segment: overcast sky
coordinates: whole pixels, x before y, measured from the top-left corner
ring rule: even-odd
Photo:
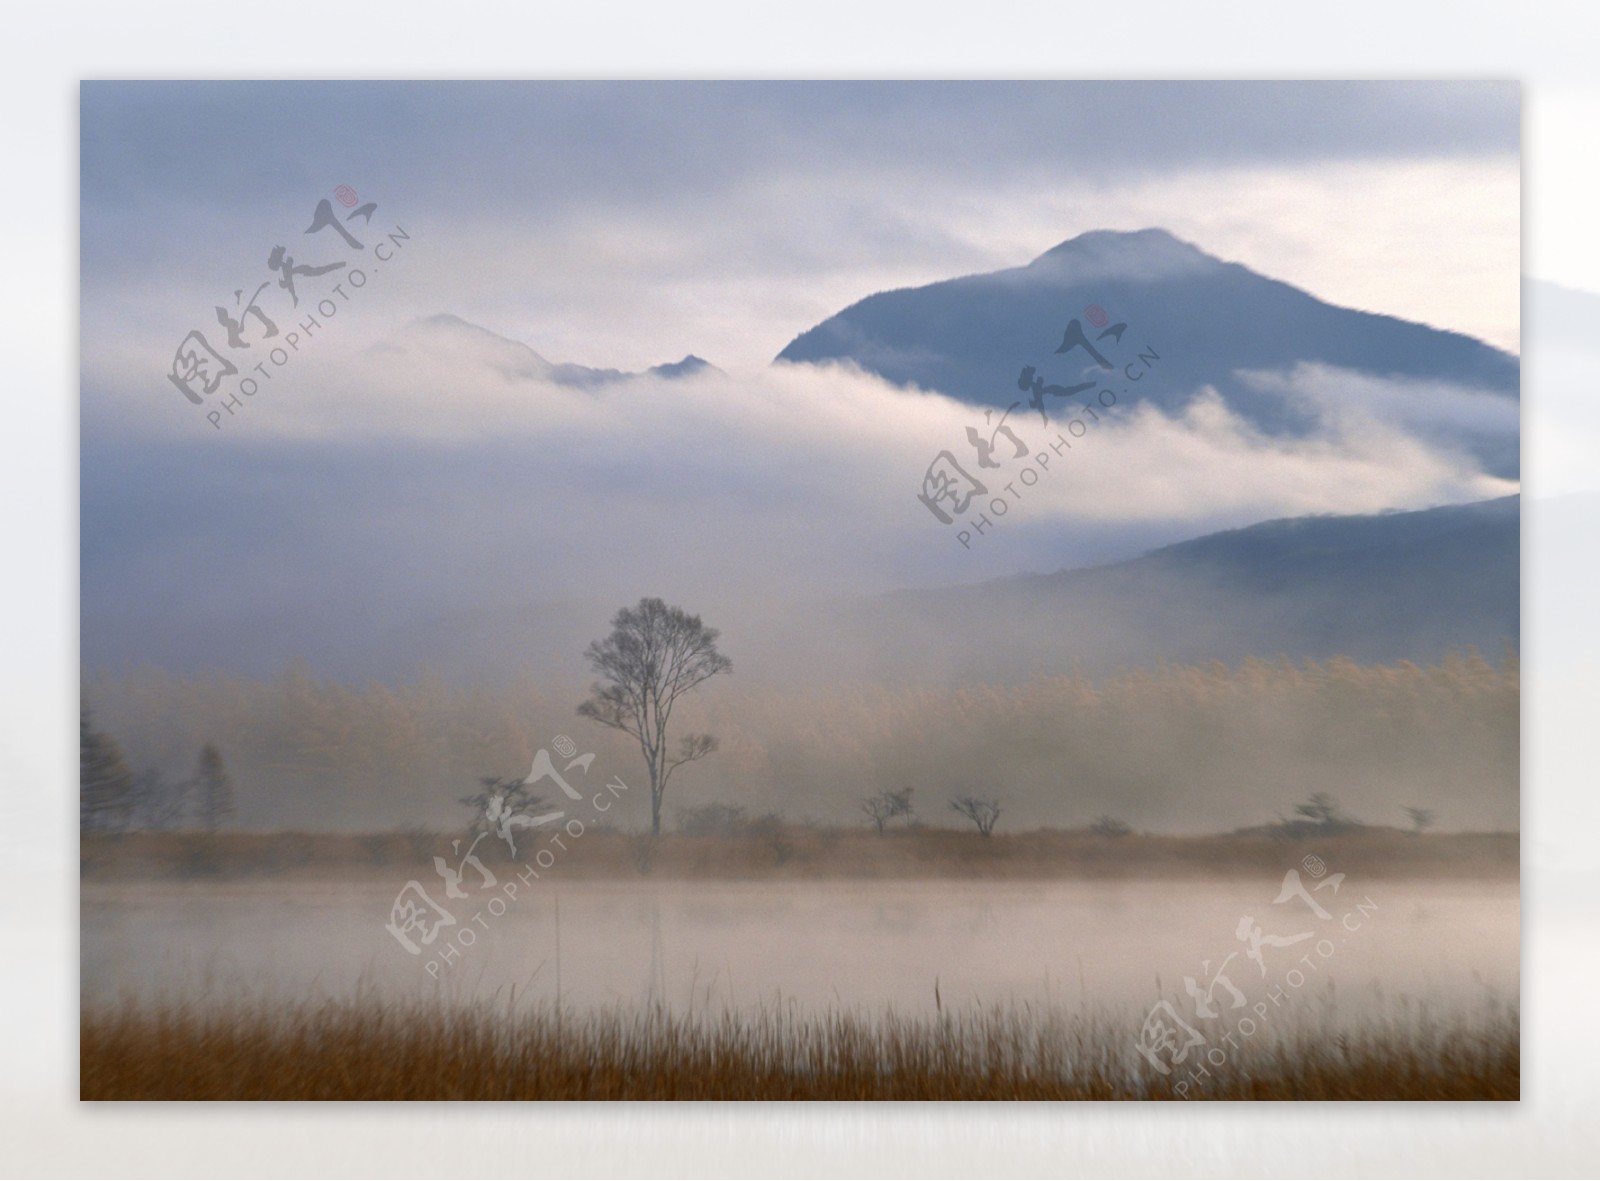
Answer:
[[[304,230],[316,202],[344,183],[378,205],[373,224],[402,224],[414,240],[404,264],[341,339],[382,335],[409,317],[447,310],[532,346],[551,359],[636,369],[694,352],[734,371],[763,365],[797,333],[872,291],[1020,264],[1086,229],[1163,226],[1212,253],[1301,286],[1327,301],[1396,314],[1517,348],[1519,87],[1508,83],[792,83],[87,83],[82,90],[82,252],[86,365],[164,371],[174,342],[234,291],[265,279],[267,251]]]

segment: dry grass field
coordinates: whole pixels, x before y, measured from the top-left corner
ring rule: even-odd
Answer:
[[[1138,1057],[1129,1024],[1104,1015],[1023,1009],[972,1010],[919,1018],[851,1013],[680,1016],[656,1009],[559,1016],[548,1008],[515,1014],[506,1005],[456,1009],[355,1002],[209,1012],[182,1007],[85,1013],[82,1024],[81,1098],[93,1100],[1516,1100],[1520,1093],[1520,1035],[1516,1010],[1491,1005],[1472,1020],[1435,1021],[1412,1009],[1341,1032],[1309,1016],[1281,1031],[1243,1043],[1185,1094]]]

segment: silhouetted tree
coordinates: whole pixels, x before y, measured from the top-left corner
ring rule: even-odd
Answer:
[[[80,707],[80,830],[84,832],[105,831],[121,831],[127,827],[135,804],[135,779],[114,739],[94,728],[89,707],[85,704]]]
[[[1319,791],[1312,794],[1306,802],[1295,806],[1295,815],[1312,824],[1325,828],[1336,828],[1347,827],[1352,823],[1342,812],[1335,799],[1327,792]]]
[[[731,672],[732,662],[717,651],[718,631],[703,625],[702,620],[656,598],[644,598],[635,608],[621,608],[613,619],[611,635],[589,645],[584,656],[601,679],[592,687],[590,698],[578,706],[578,714],[635,737],[646,762],[651,794],[652,836],[659,836],[662,801],[672,772],[681,765],[697,760],[717,749],[716,739],[706,734],[685,734],[674,757],[668,743],[668,728],[676,699],[715,675]]]
[[[881,792],[863,799],[860,806],[880,835],[885,833],[887,824],[894,814],[893,803]]]
[[[1127,823],[1116,817],[1107,814],[1099,817],[1091,826],[1091,830],[1097,835],[1109,838],[1117,838],[1131,835],[1132,829]]]
[[[914,812],[911,799],[914,789],[909,786],[897,791],[883,793],[891,808],[891,816],[904,816],[908,829],[914,822]]]
[[[914,788],[907,787],[897,791],[882,791],[862,800],[860,805],[861,809],[869,818],[880,835],[884,834],[890,820],[897,816],[905,816],[907,828],[914,822],[914,813],[911,798]]]
[[[234,797],[232,780],[225,767],[219,750],[214,744],[208,743],[202,748],[193,782],[194,795],[201,824],[208,833],[216,833],[234,814]]]
[[[1280,819],[1268,828],[1278,838],[1292,840],[1333,836],[1359,827],[1356,821],[1344,813],[1332,795],[1324,791],[1318,791],[1309,796],[1307,800],[1294,806],[1292,818]]]
[[[512,814],[544,807],[544,797],[533,794],[524,780],[483,775],[479,779],[479,790],[470,795],[458,797],[458,801],[473,813],[468,832],[473,834],[494,832],[496,827],[493,815],[501,811]]]
[[[474,815],[468,832],[473,836],[488,835],[497,837],[504,841],[510,856],[516,856],[516,835],[519,830],[539,828],[559,817],[561,812],[548,812],[546,797],[533,793],[526,779],[516,779],[485,776],[479,778],[480,790],[472,795],[459,797],[459,802],[473,810]]]
[[[974,823],[980,835],[986,838],[990,836],[1001,814],[1001,808],[998,799],[984,799],[968,796],[951,799],[950,807]]]

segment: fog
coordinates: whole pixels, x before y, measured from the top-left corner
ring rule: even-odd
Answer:
[[[528,348],[461,324],[421,324],[389,345],[259,398],[217,437],[127,444],[139,423],[86,424],[84,444],[83,659],[90,668],[154,665],[178,672],[276,673],[301,656],[327,676],[394,680],[430,666],[461,680],[582,675],[574,657],[620,605],[658,594],[744,636],[770,641],[799,610],[908,587],[948,586],[1127,559],[1158,545],[1277,517],[1385,511],[1475,501],[1516,491],[1437,432],[1442,409],[1486,400],[1469,390],[1412,386],[1326,370],[1254,376],[1264,395],[1319,408],[1321,426],[1306,438],[1263,436],[1203,388],[1180,413],[1129,400],[1066,451],[1033,419],[1015,425],[1041,477],[983,533],[940,523],[916,497],[925,471],[941,450],[960,448],[979,412],[941,395],[897,388],[847,367],[780,366],[747,376],[714,372],[673,380],[640,376],[589,389],[550,381]],[[782,679],[816,632],[805,627],[746,670]],[[1515,411],[1482,426],[1515,445]],[[1211,603],[1192,602],[1193,628],[1205,628]]]
[[[1168,667],[1095,680],[1070,676],[1016,684],[949,687],[860,685],[780,690],[747,678],[732,642],[735,670],[679,701],[673,733],[708,732],[720,738],[721,750],[677,773],[666,800],[667,813],[715,802],[780,813],[790,822],[864,825],[860,800],[879,791],[914,787],[920,819],[952,824],[946,800],[957,793],[999,797],[1007,810],[1001,832],[1082,827],[1108,811],[1141,830],[1211,833],[1272,822],[1315,791],[1328,791],[1360,822],[1404,826],[1406,805],[1431,808],[1442,830],[1518,828],[1520,674],[1516,664],[1459,658],[1434,667],[1246,662],[1236,669]],[[217,742],[236,781],[237,823],[244,828],[385,831],[418,824],[459,832],[474,818],[457,800],[475,790],[480,776],[520,777],[560,733],[597,755],[593,773],[642,787],[612,815],[626,829],[646,822],[642,760],[632,740],[577,717],[583,682],[519,681],[501,688],[452,687],[439,677],[358,689],[315,679],[304,666],[268,681],[144,674],[87,681],[85,695],[136,769],[156,768],[176,780],[190,773],[202,744]]]
[[[1222,882],[1158,881],[1139,883],[854,882],[850,883],[561,883],[557,870],[478,923],[447,929],[417,957],[407,953],[384,926],[407,871],[396,867],[391,882],[197,885],[181,883],[85,883],[82,906],[82,984],[85,1004],[175,999],[200,1005],[323,999],[436,997],[523,1007],[559,1001],[574,1010],[660,1004],[679,1012],[797,1005],[808,1011],[849,1008],[920,1013],[969,1005],[1023,1004],[1083,1007],[1138,1018],[1161,994],[1182,993],[1184,975],[1206,981],[1233,954],[1224,974],[1254,1002],[1276,985],[1311,1019],[1360,1019],[1403,997],[1441,1017],[1494,999],[1515,1004],[1519,989],[1519,906],[1516,880],[1431,882],[1347,877],[1334,892],[1317,892],[1330,917],[1324,922],[1297,902],[1274,906],[1280,882],[1263,875]],[[1285,939],[1311,930],[1324,946],[1267,947],[1258,968],[1235,931],[1244,916]],[[1297,966],[1306,983],[1286,988],[1283,974]]]

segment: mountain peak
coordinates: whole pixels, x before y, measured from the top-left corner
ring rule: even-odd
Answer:
[[[450,313],[437,313],[410,322],[386,339],[372,346],[369,351],[378,354],[417,354],[450,357],[486,364],[508,376],[534,377],[543,376],[550,367],[549,362],[528,346]]]
[[[420,323],[427,326],[438,327],[463,327],[476,328],[477,326],[452,313],[441,312],[422,318]]]
[[[443,312],[416,319],[368,350],[371,354],[404,354],[445,359],[458,366],[487,368],[509,379],[549,382],[559,385],[595,389],[642,375],[611,368],[596,368],[568,362],[553,363],[527,345],[452,314]],[[676,362],[652,367],[648,374],[669,380],[719,370],[693,353]]]
[[[716,368],[708,362],[694,354],[689,354],[677,362],[662,364],[651,367],[648,372],[657,376],[670,379],[688,376]]]
[[[1232,414],[1270,437],[1309,438],[1329,428],[1335,398],[1360,399],[1362,386],[1345,375],[1401,384],[1406,393],[1444,383],[1495,397],[1494,426],[1487,419],[1430,417],[1417,436],[1456,452],[1470,452],[1490,475],[1515,479],[1520,460],[1515,410],[1520,387],[1517,358],[1470,338],[1389,317],[1327,304],[1300,289],[1212,255],[1160,228],[1128,232],[1099,229],[1064,241],[1026,265],[871,295],[799,335],[778,356],[783,363],[850,363],[897,385],[935,392],[984,409],[1014,410],[1019,394],[1034,388],[1045,426],[1058,408],[1042,403],[1042,381],[1086,381],[1118,370],[1111,360],[1130,361],[1135,350],[1149,350],[1161,370],[1159,380],[1115,391],[1171,417],[1181,416],[1203,391],[1213,391]],[[1122,357],[1060,358],[1052,349],[1072,317],[1102,313],[1133,329]],[[1040,388],[1021,383],[1020,373],[1040,382]]]
[[[1150,278],[1222,265],[1221,261],[1163,229],[1147,228],[1136,231],[1092,230],[1062,242],[1028,264],[1029,268],[1102,271],[1124,274],[1130,271],[1145,272]]]

